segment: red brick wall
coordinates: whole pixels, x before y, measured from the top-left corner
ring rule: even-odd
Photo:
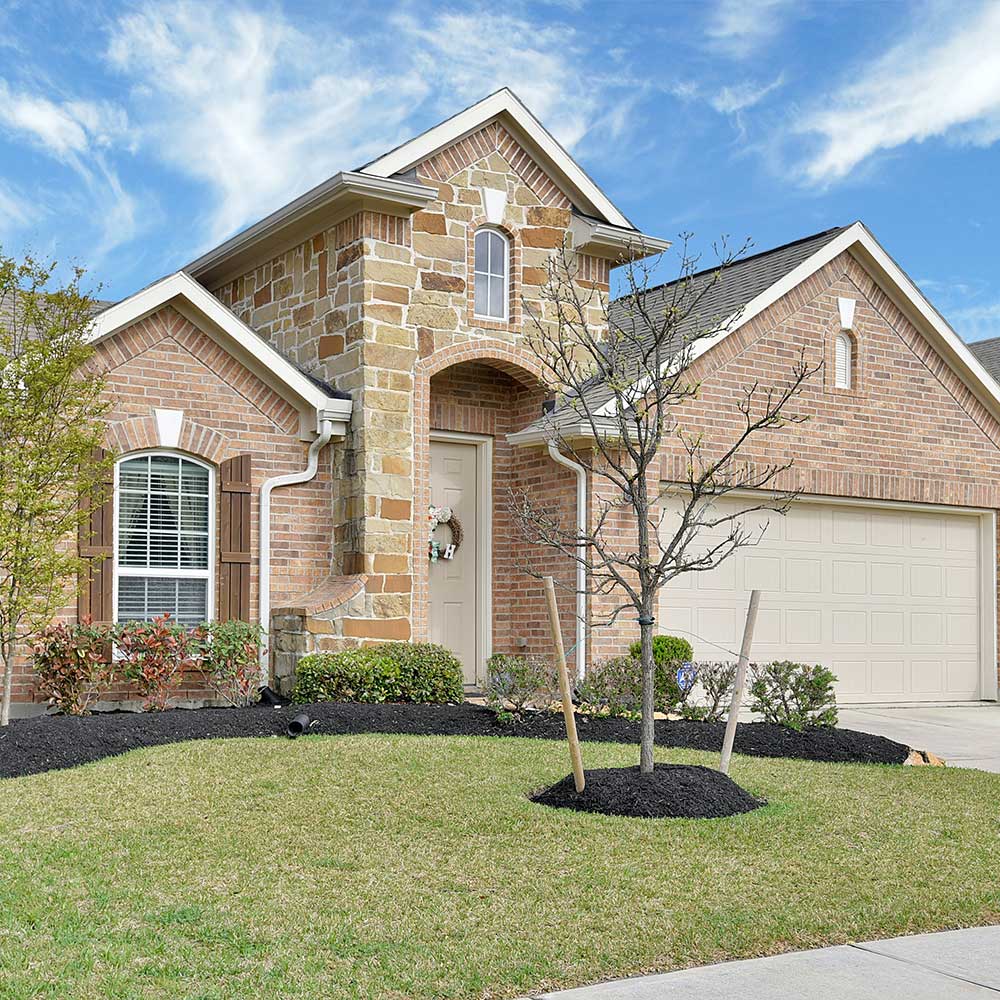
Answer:
[[[856,377],[852,390],[834,389],[832,365],[814,376],[789,410],[809,417],[805,423],[761,434],[743,456],[755,462],[781,463],[793,458],[795,466],[775,484],[812,494],[1000,509],[1000,426],[854,258],[845,253],[696,362],[691,375],[703,381],[700,396],[679,413],[683,427],[703,433],[708,454],[733,438],[741,421],[736,405],[743,387],[757,380],[765,387],[785,382],[801,350],[809,363],[832,359],[832,341],[839,329],[837,297],[855,298]],[[592,652],[599,657],[620,651],[637,630],[631,619],[618,628],[596,632]],[[664,442],[659,480],[677,481],[687,459],[674,440]],[[622,539],[632,534],[622,522]]]
[[[118,455],[159,447],[152,408],[182,409],[185,419],[179,448],[216,466],[233,455],[252,454],[252,614],[256,619],[258,604],[258,490],[265,478],[305,468],[307,445],[298,440],[299,418],[295,409],[172,308],[167,307],[98,346],[96,362],[109,373],[109,394],[113,402],[106,442]],[[311,483],[276,490],[272,496],[272,605],[312,589],[332,571],[332,516],[331,465],[339,446],[335,441],[321,456],[319,474]],[[15,701],[34,700],[31,667],[25,662],[15,680]],[[201,697],[205,693],[188,685],[180,694]],[[67,619],[75,619],[75,603],[64,612]]]

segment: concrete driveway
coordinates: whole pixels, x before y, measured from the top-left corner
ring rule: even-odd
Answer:
[[[888,708],[844,707],[839,710],[840,727],[881,735],[920,750],[930,751],[942,758],[951,766],[971,768],[1000,773],[1000,703],[985,703],[980,705],[961,707]]]

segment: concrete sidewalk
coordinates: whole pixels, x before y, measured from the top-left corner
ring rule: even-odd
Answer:
[[[921,750],[931,751],[946,761],[949,766],[1000,772],[1000,705],[992,703],[968,706],[887,708],[845,706],[839,709],[840,727],[881,735]]]
[[[784,1000],[815,1000],[818,996],[841,1000],[983,1000],[1000,998],[1000,927],[986,927],[921,935],[793,953],[760,959],[732,962],[664,974],[612,981],[592,986],[540,995],[546,1000]]]

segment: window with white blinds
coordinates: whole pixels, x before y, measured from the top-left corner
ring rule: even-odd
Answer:
[[[183,625],[197,625],[210,617],[213,514],[211,469],[200,463],[176,455],[155,453],[124,459],[118,464],[115,494],[116,514],[116,621],[149,620],[166,614]]]
[[[842,332],[837,335],[835,343],[835,387],[849,389],[852,384],[853,350],[853,341],[848,334]]]
[[[509,250],[507,238],[495,230],[484,228],[477,231],[474,246],[474,314],[479,317],[503,321],[507,319],[508,303],[508,262]]]

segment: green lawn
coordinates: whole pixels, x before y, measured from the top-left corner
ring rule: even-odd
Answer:
[[[70,771],[0,782],[0,998],[37,998],[367,998],[512,997],[543,988],[829,943],[1000,921],[1000,775],[948,769],[830,765],[735,757],[732,777],[772,804],[755,812],[724,820],[633,820],[550,810],[527,801],[527,792],[568,772],[564,746],[542,740],[364,736],[190,743],[146,750]],[[631,763],[638,751],[625,746],[586,744],[587,767]],[[711,764],[709,754],[660,750],[657,759]]]

